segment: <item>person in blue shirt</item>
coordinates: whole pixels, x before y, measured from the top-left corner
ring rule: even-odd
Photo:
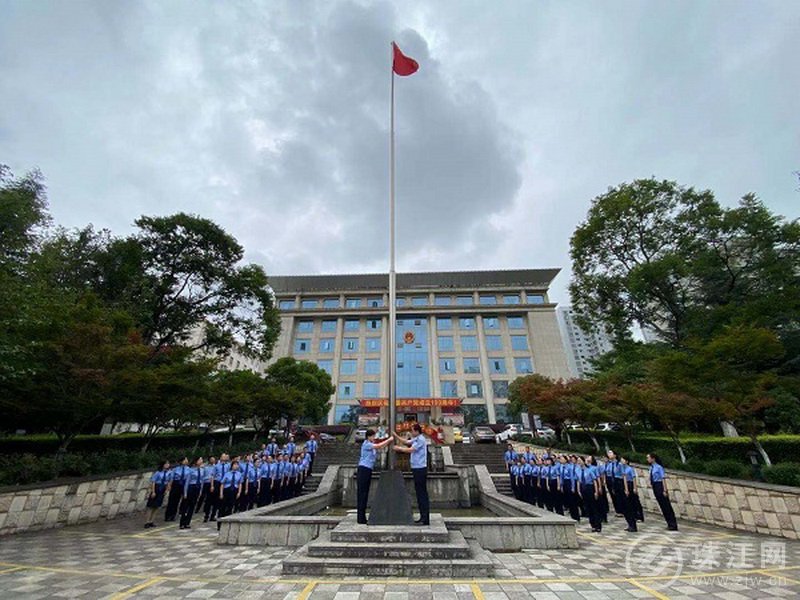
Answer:
[[[183,457],[180,465],[174,468],[172,472],[172,485],[169,490],[166,509],[165,510],[165,522],[174,521],[178,513],[180,504],[183,497],[183,490],[185,479],[189,470],[189,461],[187,457]]]
[[[211,509],[209,521],[212,522],[216,521],[217,515],[221,509],[220,488],[221,482],[224,476],[230,469],[230,456],[226,453],[222,453],[219,460],[214,466],[212,470],[212,477],[210,489],[213,503]]]
[[[536,457],[534,452],[532,451],[530,446],[526,446],[523,455],[525,459],[527,464],[533,464],[535,461]]]
[[[286,451],[291,460],[296,452],[296,444],[293,436],[290,435],[287,443],[286,444]]]
[[[533,464],[526,459],[523,459],[522,472],[524,494],[523,492],[523,501],[529,504],[534,504],[533,487]]]
[[[277,455],[279,447],[276,441],[276,438],[272,437],[266,447],[266,451],[268,455],[273,457],[273,460]]]
[[[553,512],[553,506],[549,490],[549,483],[550,459],[546,458],[541,461],[539,481],[539,489],[538,491],[540,502],[539,506]]]
[[[520,501],[522,492],[522,485],[520,481],[521,477],[521,465],[519,459],[511,465],[510,470],[511,487],[514,498]]]
[[[187,472],[184,478],[184,483],[182,493],[183,494],[180,506],[180,514],[179,529],[187,529],[191,528],[191,521],[203,483],[203,459],[199,457],[195,461],[192,467],[188,468]]]
[[[504,461],[506,465],[507,470],[510,474],[512,465],[516,463],[517,457],[517,453],[515,452],[511,443],[507,444],[507,449],[504,454]]]
[[[650,466],[649,477],[655,498],[661,510],[663,516],[667,524],[668,530],[673,531],[678,531],[677,520],[669,498],[666,480],[667,476],[661,460],[654,452],[647,455],[647,461]]]
[[[644,516],[643,509],[638,492],[635,469],[630,464],[626,457],[620,456],[619,459],[623,465],[625,477],[624,481],[625,485],[625,492],[629,511],[631,511],[635,521],[644,522]]]
[[[563,496],[561,490],[561,476],[562,472],[561,465],[557,457],[553,455],[549,472],[549,489],[551,497],[551,502],[553,506],[553,510],[558,514],[563,515]]]
[[[372,429],[368,429],[365,436],[365,439],[361,446],[360,455],[357,471],[357,523],[362,524],[367,524],[366,510],[368,502],[370,486],[371,486],[372,473],[377,455],[377,451],[391,444],[392,438],[390,437],[380,442],[375,442],[375,431]]]
[[[574,457],[569,457],[565,455],[561,455],[560,459],[561,477],[561,493],[564,507],[568,512],[571,518],[577,521],[581,520],[578,508],[578,497],[575,488],[575,465],[573,461]]]
[[[265,453],[264,458],[260,463],[258,470],[257,503],[258,508],[268,505],[270,502],[271,481],[270,476],[270,465],[272,461],[272,457]]]
[[[413,423],[410,440],[406,440],[393,431],[393,435],[398,442],[394,449],[398,452],[410,454],[410,465],[413,477],[418,506],[420,513],[420,519],[415,522],[420,525],[425,526],[430,525],[430,504],[427,486],[427,443],[419,423]]]
[[[171,483],[170,463],[167,461],[162,461],[150,479],[150,490],[147,502],[147,519],[144,528],[146,529],[155,527],[154,518],[156,511],[162,506],[165,494]]]
[[[531,467],[531,504],[541,506],[539,496],[539,474],[541,465],[539,459],[535,459],[530,465]]]
[[[596,469],[594,470],[589,462],[592,457],[577,457],[575,471],[575,482],[578,495],[582,502],[587,517],[593,532],[601,532],[602,528],[602,521],[600,513],[598,509],[599,489],[599,482]]]
[[[242,492],[239,497],[237,505],[235,508],[239,513],[248,510],[249,500],[250,494],[249,494],[251,482],[255,482],[256,470],[251,454],[245,454],[239,463],[239,470],[242,477]]]
[[[609,490],[613,490],[612,497],[613,504],[616,512],[625,518],[628,525],[625,531],[633,533],[637,531],[636,520],[631,518],[632,514],[628,509],[629,504],[625,490],[625,472],[624,465],[619,461],[617,456],[614,451],[609,450],[605,471],[606,484]]]
[[[313,471],[313,465],[316,454],[318,450],[318,442],[316,438],[315,434],[312,433],[309,439],[306,443],[304,448],[306,455],[309,459],[308,471],[308,475],[311,475]]]
[[[204,512],[204,522],[208,521],[209,516],[212,504],[212,500],[211,485],[213,469],[216,462],[216,458],[210,455],[208,463],[203,466],[203,483],[194,513],[198,513],[202,509]]]
[[[243,476],[239,469],[239,461],[233,460],[230,465],[230,470],[227,471],[219,483],[219,495],[221,502],[219,517],[224,517],[232,514],[242,492],[242,485]],[[217,522],[218,530],[221,523]]]
[[[602,522],[607,523],[609,508],[608,498],[605,484],[604,467],[598,464],[597,459],[592,455],[588,455],[585,460],[587,466],[594,474],[599,493],[595,507],[599,518]]]

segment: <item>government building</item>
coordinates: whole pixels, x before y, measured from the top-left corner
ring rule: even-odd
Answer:
[[[466,414],[468,422],[509,422],[508,386],[517,376],[536,373],[555,378],[568,378],[570,374],[556,316],[556,305],[548,299],[548,288],[560,269],[534,269],[526,270],[412,273],[397,273],[397,316],[396,335],[398,420],[460,424]],[[342,422],[378,423],[387,420],[388,376],[388,274],[350,274],[342,275],[278,276],[269,278],[281,316],[282,330],[275,348],[275,359],[286,356],[314,362],[330,374],[336,389],[327,421],[331,424]]]

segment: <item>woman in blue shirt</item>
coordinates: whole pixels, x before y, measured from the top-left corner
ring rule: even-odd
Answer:
[[[369,428],[366,433],[366,438],[361,447],[360,454],[360,458],[357,470],[357,522],[360,524],[367,524],[366,511],[368,500],[373,468],[376,460],[377,450],[381,449],[389,445],[394,440],[391,436],[380,442],[375,442],[375,431]]]
[[[220,482],[219,489],[220,487],[219,495],[221,502],[221,508],[219,514],[219,518],[231,515],[237,502],[241,495],[243,475],[239,469],[239,460],[233,460],[230,465],[230,470],[225,474]],[[218,530],[221,526],[218,520],[217,524]]]
[[[184,479],[183,494],[180,506],[180,529],[187,529],[191,528],[191,522],[203,484],[204,466],[203,468],[204,460],[199,456],[195,461],[193,467],[189,469]]]
[[[620,460],[624,467],[626,492],[633,515],[636,520],[640,522],[644,522],[643,508],[641,502],[638,492],[638,488],[636,478],[636,472],[633,466],[630,465],[627,458],[620,456]]]
[[[598,503],[600,487],[597,472],[593,469],[589,463],[591,457],[577,457],[576,461],[575,476],[575,480],[577,492],[582,502],[586,516],[588,518],[593,532],[600,532],[602,528],[602,521]]]
[[[650,480],[655,498],[658,503],[669,530],[674,531],[678,530],[677,522],[675,514],[668,496],[668,492],[666,482],[666,473],[660,458],[654,453],[647,454],[647,461],[650,466]]]
[[[147,520],[144,526],[145,529],[155,527],[154,518],[155,512],[162,506],[165,494],[171,482],[170,463],[162,460],[159,466],[150,479],[150,491],[146,505],[148,509]]]

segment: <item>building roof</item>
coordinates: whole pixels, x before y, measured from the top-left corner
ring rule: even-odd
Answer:
[[[534,269],[479,271],[397,273],[397,288],[401,290],[418,289],[516,287],[529,287],[546,290],[559,272],[560,268]],[[388,273],[375,274],[339,274],[319,275],[275,276],[269,277],[269,283],[276,294],[291,293],[325,292],[345,290],[362,290],[385,291],[388,287]]]

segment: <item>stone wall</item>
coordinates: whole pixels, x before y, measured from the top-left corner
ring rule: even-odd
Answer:
[[[724,527],[800,540],[800,488],[718,477],[667,469],[667,485],[672,506],[678,518]],[[637,475],[637,486],[644,510],[660,514],[660,510],[655,500],[649,480],[649,466],[635,465]],[[538,452],[544,448],[535,447]]]
[[[431,509],[453,508],[469,506],[469,497],[464,497],[461,480],[458,473],[454,471],[435,473],[429,471],[427,481]],[[355,508],[357,503],[356,484],[356,467],[348,466],[341,466],[339,473],[342,493],[341,498],[341,505],[348,508]],[[412,474],[404,471],[404,481],[406,485],[407,492],[412,500],[412,504],[416,507],[416,496]],[[368,506],[371,506],[377,490],[380,473],[376,471],[372,477],[369,495]]]
[[[145,509],[151,471],[138,471],[109,478],[94,477],[78,480],[74,482],[0,488],[0,535],[51,528],[112,518]]]

